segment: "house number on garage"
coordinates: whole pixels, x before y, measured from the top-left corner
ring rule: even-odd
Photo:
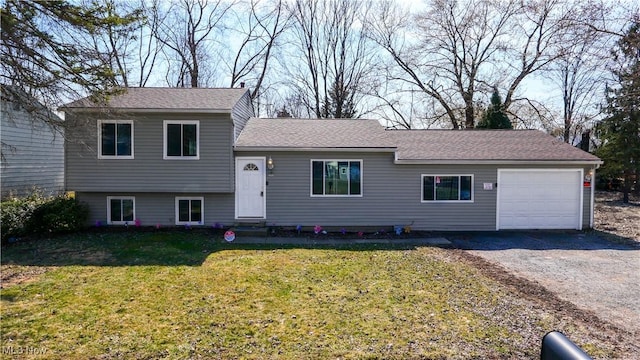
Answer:
[[[484,190],[493,190],[493,183],[483,183],[483,186]]]

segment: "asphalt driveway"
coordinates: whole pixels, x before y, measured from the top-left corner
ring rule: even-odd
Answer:
[[[456,247],[468,250],[473,254],[500,265],[517,275],[539,283],[562,299],[571,302],[580,308],[595,312],[598,317],[640,337],[640,247],[634,244],[619,244],[603,238],[594,233],[570,232],[500,232],[498,233],[478,233],[447,237]]]

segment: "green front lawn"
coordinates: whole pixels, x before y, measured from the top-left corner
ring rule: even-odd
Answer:
[[[533,309],[531,305],[470,266],[451,257],[448,250],[432,248],[378,248],[374,246],[333,249],[313,248],[269,248],[226,244],[206,232],[94,233],[21,243],[2,248],[2,267],[3,279],[1,318],[3,355],[30,350],[29,358],[85,359],[90,358],[281,358],[286,359],[319,358],[535,358],[539,356],[539,342],[546,331],[562,328],[568,331],[586,332],[580,326],[551,312]],[[608,358],[618,355],[612,346],[593,339],[580,345],[594,355]]]

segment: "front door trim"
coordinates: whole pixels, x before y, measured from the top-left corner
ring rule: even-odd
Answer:
[[[266,219],[266,170],[265,166],[266,162],[266,157],[252,157],[236,157],[235,162],[235,220],[250,219]],[[254,195],[249,196],[253,196],[255,201],[261,201],[260,210],[261,214],[252,214],[249,216],[241,213],[241,196],[246,196],[242,192],[242,188],[239,183],[242,179],[244,166],[250,162],[255,164],[258,166],[260,175],[260,189],[256,188],[254,194],[260,194],[260,196]]]

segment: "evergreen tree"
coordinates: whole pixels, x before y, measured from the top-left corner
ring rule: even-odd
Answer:
[[[279,110],[277,111],[276,116],[278,118],[292,118],[292,116],[288,110],[284,106]]]
[[[325,99],[322,109],[323,117],[328,118],[357,118],[357,113],[355,107],[354,98],[355,92],[354,90],[344,86],[340,80],[334,82],[329,92],[329,97]]]
[[[491,99],[491,104],[487,110],[483,115],[482,119],[476,126],[476,128],[481,129],[513,129],[513,126],[507,115],[504,110],[502,100],[498,92],[497,88],[494,89]]]
[[[617,82],[614,88],[607,88],[607,105],[605,109],[609,116],[601,121],[596,128],[597,134],[602,142],[596,153],[604,162],[601,175],[624,179],[623,188],[623,202],[628,203],[634,175],[636,179],[640,173],[640,21],[636,20],[621,39],[617,43],[616,47],[613,51],[613,56],[616,63],[616,68],[612,70]]]
[[[117,84],[117,76],[109,61],[111,54],[96,49],[92,40],[95,36],[108,31],[130,32],[132,25],[142,19],[140,10],[134,10],[129,14],[121,16],[113,13],[110,4],[97,1],[80,3],[63,0],[40,1],[36,0],[6,0],[0,4],[1,16],[1,36],[2,44],[0,52],[2,82],[17,86],[49,105],[60,105],[55,103],[80,96],[106,94],[110,88]]]

